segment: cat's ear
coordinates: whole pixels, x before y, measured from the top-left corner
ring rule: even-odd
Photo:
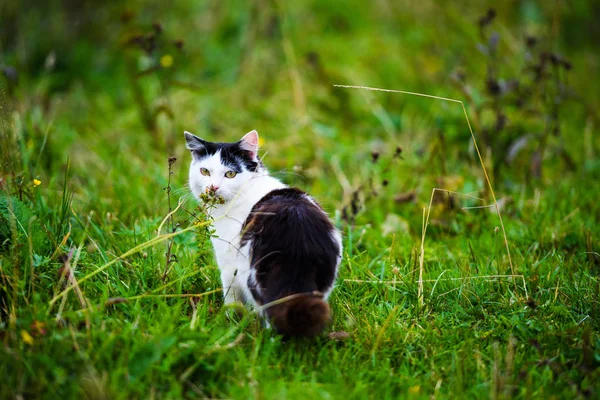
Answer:
[[[197,151],[205,149],[206,146],[206,142],[202,139],[198,137],[187,131],[184,131],[184,135],[186,140],[186,147],[191,151]]]
[[[259,140],[258,134],[256,130],[252,130],[245,135],[240,141],[240,148],[249,152],[252,159],[257,159]]]

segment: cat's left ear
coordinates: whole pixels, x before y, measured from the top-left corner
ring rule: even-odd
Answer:
[[[257,159],[259,138],[256,130],[252,130],[245,135],[240,141],[240,148],[249,152],[251,159]]]
[[[206,142],[202,139],[195,135],[187,131],[184,131],[184,135],[186,140],[186,146],[189,150],[194,151],[198,151],[203,150],[206,146]]]

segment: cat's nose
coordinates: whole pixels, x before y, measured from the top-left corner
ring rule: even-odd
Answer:
[[[214,192],[216,192],[219,188],[219,186],[215,185],[210,185],[209,187],[209,191]]]

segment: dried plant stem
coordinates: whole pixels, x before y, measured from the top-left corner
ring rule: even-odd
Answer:
[[[437,188],[433,188],[429,203],[427,209],[423,208],[423,212],[422,233],[420,250],[419,263],[419,270],[418,293],[418,297],[420,306],[423,306],[423,278],[422,280],[424,269],[424,243],[426,235],[427,228],[429,223],[430,213],[433,202],[434,197],[436,192],[439,191],[460,195],[464,195],[453,191]],[[475,196],[465,194],[464,196],[480,200],[484,200]]]
[[[219,288],[213,290],[202,293],[191,294],[187,293],[181,294],[143,294],[127,298],[128,301],[144,298],[200,298],[212,294],[222,291],[223,289]]]
[[[180,198],[178,204],[178,206],[170,212],[169,213],[163,220],[159,226],[157,230],[157,237],[160,236],[160,232],[161,232],[164,225],[172,216],[175,213],[180,209],[183,203],[184,199],[182,198]]]
[[[512,260],[508,241],[499,206],[482,156],[480,151],[463,101],[420,93],[398,90],[386,89],[352,85],[332,85],[335,87],[351,89],[355,89],[375,91],[405,94],[446,101],[460,104],[467,122],[471,137],[481,165],[483,173],[495,207],[499,219],[512,276],[515,276],[515,272]],[[423,243],[425,235],[425,230],[427,225],[426,222],[423,226],[423,231],[421,247],[420,264],[420,274],[423,267],[424,249]],[[419,287],[419,294],[420,303],[422,303],[422,288]],[[431,207],[431,200],[430,202],[429,210]],[[428,213],[427,220],[428,221],[429,211]]]
[[[171,203],[171,185],[172,165],[175,163],[176,159],[175,157],[168,157],[168,180],[167,185],[164,189],[167,193],[167,199],[169,210],[169,212],[159,227],[158,233],[159,235],[165,221],[168,221],[169,227],[169,232],[174,232],[175,230],[174,224],[173,215],[179,208],[182,204],[180,199],[179,203],[175,210],[172,210]],[[174,261],[171,253],[173,244],[174,243],[173,239],[170,239],[167,244],[167,250],[165,254],[166,259],[165,264],[165,268],[161,278],[164,282],[171,268],[170,267]]]
[[[71,260],[73,255],[73,250],[70,251],[63,264],[63,272],[61,277],[61,281],[63,276],[66,277],[67,282],[72,286],[76,294],[78,300],[82,309],[87,308],[87,302],[82,293],[77,281],[75,277],[74,271],[77,265],[81,252],[83,244],[79,246],[79,247],[75,253],[75,258],[73,264],[71,264]],[[66,303],[67,297],[65,296],[62,301],[57,312],[57,316],[61,315],[63,310]]]
[[[442,281],[461,281],[481,279],[490,281],[498,279],[512,279],[519,278],[523,283],[523,288],[525,293],[525,297],[529,297],[525,279],[524,275],[496,275],[474,276],[469,276],[457,278],[448,278],[426,279],[413,281],[416,283],[436,283]],[[395,277],[394,280],[373,280],[351,279],[344,279],[343,282],[352,283],[359,283],[363,284],[366,283],[373,284],[394,285],[398,282]]]
[[[167,283],[151,291],[150,293],[156,293],[160,291],[181,281],[198,274],[202,272],[202,270],[201,269],[197,269],[189,273]]]
[[[419,305],[422,306],[424,305],[423,296],[423,282],[424,260],[424,244],[426,232],[427,225],[429,218],[429,211],[426,213],[426,208],[423,208],[422,231],[421,243],[420,247],[419,268],[418,291],[418,297]],[[430,204],[431,207],[431,201]]]
[[[79,284],[80,284],[88,280],[107,269],[111,266],[120,261],[121,261],[130,256],[164,241],[198,228],[210,224],[210,222],[208,221],[195,225],[193,225],[179,231],[158,236],[133,248],[122,254],[122,255],[103,265],[94,271],[88,274],[79,280]],[[50,300],[49,305],[50,307],[58,300],[73,290],[73,286],[69,286]]]
[[[296,293],[273,301],[265,304],[257,308],[258,311],[262,311],[271,307],[293,300],[297,298],[306,297],[316,297],[323,298],[324,294],[318,291],[313,291],[311,292]]]
[[[213,347],[207,351],[207,354],[211,354],[215,352],[223,351],[228,350],[240,344],[245,337],[245,333],[240,333],[233,341],[229,343],[224,345],[216,344]]]
[[[189,302],[192,308],[192,314],[190,324],[190,329],[193,330],[194,330],[197,319],[197,314],[198,310],[195,300],[194,302],[194,298],[189,298]]]
[[[63,265],[58,287],[59,288],[64,284],[69,284],[75,292],[78,300],[82,309],[85,309],[91,306],[90,302],[85,298],[76,278],[74,272],[78,264],[79,258],[80,258],[91,219],[91,215],[87,217],[87,222],[84,226],[84,233],[77,249],[72,248],[68,254],[62,256],[61,259]],[[57,319],[60,319],[67,301],[67,296],[64,296],[58,309],[56,316]],[[90,325],[89,315],[85,313],[86,317],[86,325],[89,329]],[[63,243],[65,243],[71,232],[71,228],[69,228],[69,232],[64,236]],[[71,208],[71,211],[81,224],[83,223],[75,212]],[[52,310],[52,304],[48,309],[48,313]],[[57,250],[61,247],[59,246]]]
[[[175,237],[193,230],[209,225],[218,220],[228,217],[229,209],[233,206],[234,202],[233,200],[231,204],[223,215],[214,219],[197,223],[181,230],[161,235],[160,234],[153,238],[132,248],[118,257],[104,264],[94,271],[88,274],[79,280],[79,285],[107,269],[116,263],[147,248],[151,247],[166,240],[170,240]],[[66,295],[72,290],[74,290],[74,286],[69,286],[52,298],[49,303],[49,309],[60,299]],[[175,295],[171,296],[163,295],[151,295],[147,294],[139,296],[146,297],[154,296],[157,297],[178,297]],[[198,295],[185,295],[180,297],[193,297]],[[169,285],[164,285],[163,288],[167,286]],[[237,199],[238,193],[235,199]],[[140,298],[138,296],[134,298]]]
[[[380,346],[383,340],[384,334],[387,329],[396,315],[399,307],[397,304],[391,311],[390,313],[381,327],[376,337],[371,353],[373,355],[376,353]]]

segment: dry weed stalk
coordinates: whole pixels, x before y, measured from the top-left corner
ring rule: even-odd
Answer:
[[[315,290],[316,291],[309,292],[295,293],[262,305],[257,308],[257,311],[263,311],[269,308],[298,298],[305,297],[314,297],[323,298],[324,294],[322,292]]]
[[[211,222],[207,222],[194,225],[192,225],[181,230],[171,233],[160,235],[141,244],[132,248],[120,256],[101,266],[83,277],[79,281],[80,284],[88,280],[107,269],[116,263],[125,259],[130,256],[164,241],[180,235],[209,224]],[[69,286],[52,298],[49,303],[50,308],[57,301],[74,289],[74,286]]]
[[[354,89],[404,94],[423,97],[450,102],[457,103],[461,105],[465,118],[467,122],[471,137],[481,165],[485,180],[493,200],[493,205],[496,209],[500,224],[511,271],[511,276],[516,277],[506,233],[496,196],[486,169],[484,161],[480,151],[463,101],[454,99],[431,95],[421,93],[398,90],[368,87],[367,86],[345,85],[336,85],[332,86],[347,89]],[[420,305],[424,306],[423,297],[423,281],[424,259],[424,243],[433,197],[436,190],[445,190],[434,188],[432,194],[428,208],[423,210],[423,216],[422,233],[419,262],[418,296]],[[516,290],[516,282],[513,282]]]
[[[220,288],[201,293],[194,293],[172,294],[143,294],[127,298],[128,301],[144,298],[200,298],[212,294],[222,291],[223,289]]]
[[[523,289],[525,293],[525,297],[529,297],[524,275],[519,274],[513,275],[488,275],[472,276],[448,278],[427,279],[417,280],[413,281],[416,283],[422,282],[423,283],[432,283],[437,284],[438,282],[449,281],[459,281],[476,280],[480,279],[492,282],[499,279],[509,279],[514,280],[514,278],[519,278],[523,283]],[[344,279],[343,282],[352,283],[368,283],[373,284],[394,285],[398,283],[398,281],[395,277],[394,280],[376,280],[354,279]],[[449,270],[444,270],[440,276],[444,273]]]
[[[175,225],[173,215],[182,205],[182,199],[179,200],[178,205],[174,210],[172,210],[171,201],[171,185],[172,167],[176,160],[176,157],[168,157],[168,179],[167,186],[162,189],[167,191],[167,199],[169,211],[168,214],[161,223],[158,230],[158,235],[160,235],[164,223],[168,221],[169,232],[175,232],[179,224]],[[167,249],[165,255],[166,258],[164,271],[161,278],[164,282],[173,265],[177,260],[176,255],[172,254],[172,247],[174,242],[173,238],[167,242]]]

